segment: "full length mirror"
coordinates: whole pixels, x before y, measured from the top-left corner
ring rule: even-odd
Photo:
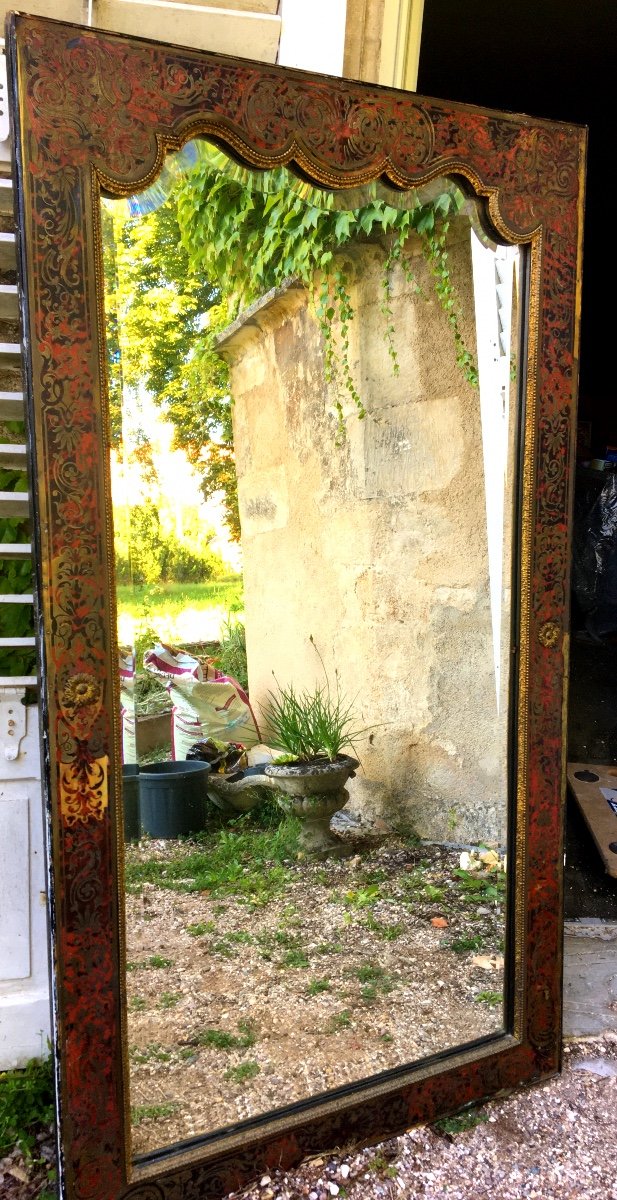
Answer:
[[[513,549],[516,451],[520,388],[520,248],[491,242],[478,219],[478,204],[445,178],[401,195],[382,187],[343,197],[302,184],[287,171],[249,173],[204,141],[167,160],[163,178],[139,197],[102,201],[109,376],[116,443],[112,469],[123,727],[128,1056],[134,1153],[141,1154],[503,1030]]]
[[[31,430],[52,900],[57,1089],[63,1195],[80,1200],[220,1195],[317,1148],[381,1138],[558,1069],[560,1050],[561,761],[565,677],[570,425],[575,395],[584,134],[578,129],[19,16],[9,26],[27,384]]]

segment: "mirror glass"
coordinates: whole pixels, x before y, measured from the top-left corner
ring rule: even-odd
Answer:
[[[202,140],[171,157],[155,186],[130,200],[101,200],[110,398],[124,773],[127,1049],[135,1156],[221,1128],[502,1031],[509,775],[510,660],[518,423],[521,247],[499,244],[487,234],[480,203],[447,178],[407,193],[378,185],[337,194],[309,186],[286,170],[248,171]]]

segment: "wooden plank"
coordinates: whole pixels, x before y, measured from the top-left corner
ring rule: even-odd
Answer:
[[[568,784],[593,838],[606,870],[611,877],[617,878],[617,766],[579,763],[569,763],[567,770]]]
[[[33,594],[0,594],[0,604],[6,604],[33,603]]]
[[[5,638],[0,638],[0,648],[22,648],[35,647],[35,637],[27,637]]]
[[[95,26],[124,33],[207,50],[274,63],[277,56],[281,24],[280,17],[268,13],[238,12],[191,3],[173,4],[152,0],[98,0],[93,14]]]

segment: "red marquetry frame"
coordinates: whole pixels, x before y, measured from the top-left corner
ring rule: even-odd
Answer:
[[[53,947],[64,1192],[76,1200],[152,1199],[223,1194],[269,1166],[290,1164],[311,1148],[345,1141],[378,1139],[515,1084],[547,1076],[559,1066],[561,983],[561,873],[562,719],[565,679],[569,491],[572,417],[576,388],[584,132],[578,128],[458,105],[18,15],[9,30],[27,378],[33,453],[33,482],[42,638],[44,748],[53,884]],[[134,1172],[128,1164],[116,820],[119,769],[106,404],[97,220],[99,191],[127,195],[155,179],[165,153],[197,134],[210,135],[246,164],[264,168],[285,163],[321,185],[346,189],[380,177],[402,189],[444,174],[455,174],[484,199],[489,220],[503,239],[530,244],[520,521],[516,813],[512,828],[513,918],[509,950],[510,1032],[252,1122],[242,1129],[161,1154]]]

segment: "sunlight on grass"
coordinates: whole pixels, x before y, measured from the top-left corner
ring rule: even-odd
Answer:
[[[232,576],[225,579],[201,584],[167,584],[154,587],[135,587],[120,585],[117,589],[118,617],[118,636],[121,644],[130,645],[134,643],[139,627],[146,624],[154,628],[163,642],[176,643],[218,641],[230,612],[240,612],[242,607],[242,576]]]

